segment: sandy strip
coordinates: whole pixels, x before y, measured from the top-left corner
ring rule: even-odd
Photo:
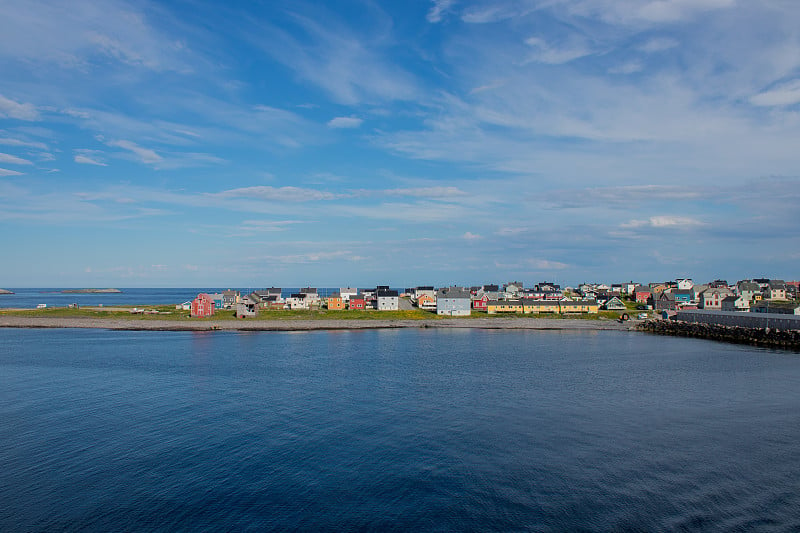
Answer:
[[[614,320],[550,319],[542,318],[496,318],[421,320],[220,320],[185,321],[165,320],[136,320],[101,318],[16,317],[0,315],[0,328],[93,328],[117,330],[192,331],[279,331],[346,330],[414,328],[446,328],[507,329],[549,330],[633,330],[633,322],[620,323]]]

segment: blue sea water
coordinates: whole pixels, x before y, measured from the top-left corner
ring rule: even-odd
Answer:
[[[315,332],[136,332],[0,329],[0,531],[274,530],[595,531],[705,531],[798,530],[800,526],[800,355],[706,341],[621,332],[394,330]]]

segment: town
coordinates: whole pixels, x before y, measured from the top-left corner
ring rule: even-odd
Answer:
[[[800,282],[763,278],[742,280],[732,284],[719,279],[703,284],[696,284],[690,278],[679,278],[672,281],[643,284],[633,283],[583,283],[576,287],[562,287],[557,283],[541,282],[529,287],[517,281],[501,285],[491,284],[469,287],[448,287],[420,286],[400,291],[387,285],[368,289],[342,288],[329,294],[320,294],[317,288],[307,287],[285,295],[283,288],[272,287],[244,294],[240,291],[229,290],[218,293],[201,293],[194,300],[178,304],[177,308],[190,311],[191,317],[210,317],[220,310],[233,310],[238,318],[256,317],[260,310],[311,310],[315,309],[392,311],[417,308],[443,316],[469,316],[474,312],[492,315],[503,313],[517,314],[588,315],[597,314],[601,311],[641,312],[642,318],[652,311],[666,319],[680,311],[706,310],[800,315],[800,304],[797,300]]]

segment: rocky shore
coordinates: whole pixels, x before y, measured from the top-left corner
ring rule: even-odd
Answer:
[[[2,289],[0,289],[0,295],[7,294],[14,294],[13,292],[8,290]]]
[[[633,329],[630,323],[622,324],[614,320],[495,318],[424,320],[249,320],[200,320],[196,321],[174,320],[146,320],[103,318],[20,317],[20,316],[0,316],[0,328],[92,328],[118,330],[187,331],[290,331],[428,328],[456,329],[461,328],[533,330],[611,330],[624,331]]]
[[[669,320],[649,320],[641,323],[636,326],[638,330],[655,334],[699,338],[724,342],[790,349],[800,351],[800,330],[778,330],[767,328],[748,328],[732,326],[712,325]]]

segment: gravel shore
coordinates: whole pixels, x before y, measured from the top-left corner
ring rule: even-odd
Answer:
[[[634,330],[634,324],[627,322],[623,324],[613,320],[552,319],[540,318],[494,318],[423,320],[222,320],[185,321],[165,320],[134,320],[103,318],[71,318],[0,316],[0,328],[92,328],[118,330],[189,331],[295,331],[330,330],[394,329],[401,328],[440,328],[445,329],[462,328],[495,329],[556,330]]]

